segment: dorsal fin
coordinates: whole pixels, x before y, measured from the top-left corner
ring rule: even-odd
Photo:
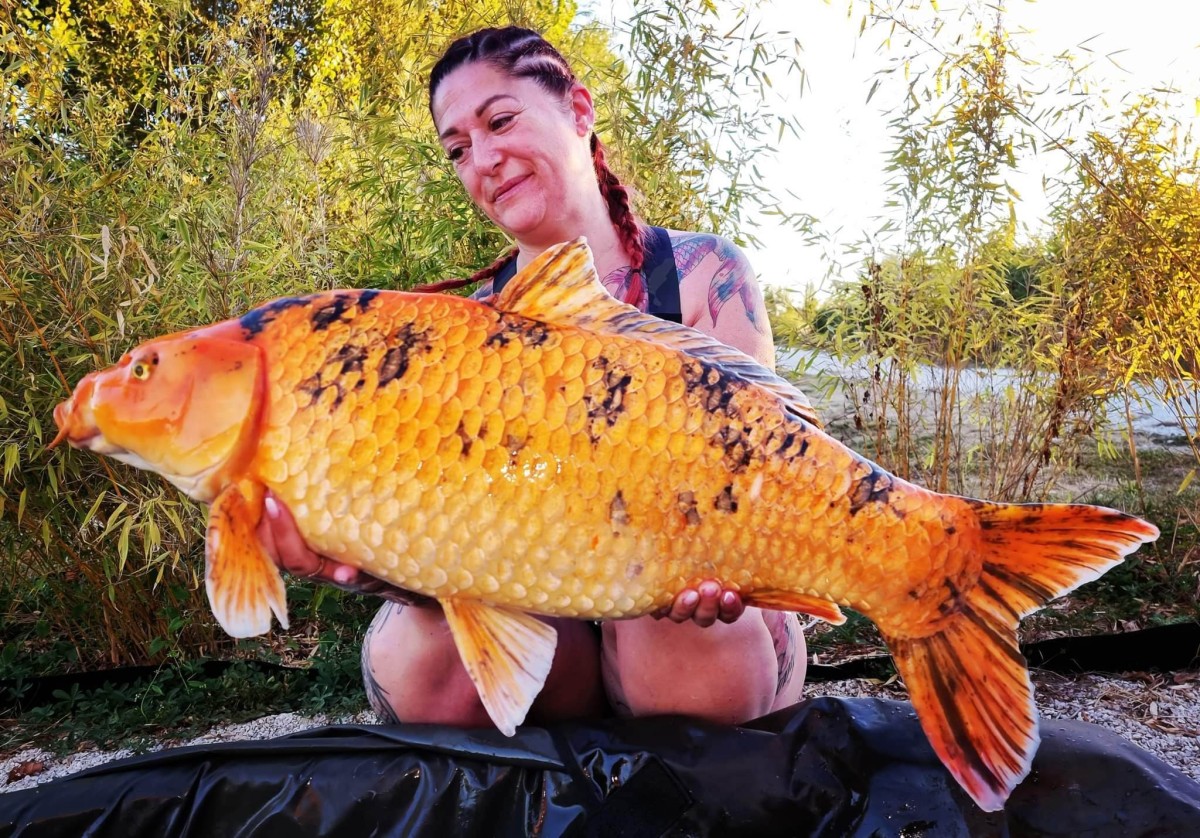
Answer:
[[[610,296],[600,281],[585,239],[581,237],[573,241],[548,248],[511,279],[491,302],[495,308],[545,323],[568,324],[599,333],[619,334],[625,337],[665,345],[716,366],[733,376],[765,388],[777,396],[799,417],[819,427],[821,423],[807,398],[793,385],[766,368],[749,356],[693,328],[670,322],[642,312]]]

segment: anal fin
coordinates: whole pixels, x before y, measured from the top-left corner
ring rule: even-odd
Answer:
[[[273,612],[284,629],[288,628],[285,586],[279,570],[266,553],[256,533],[263,509],[264,486],[244,479],[222,491],[211,504],[206,539],[206,589],[211,608],[218,622],[227,633],[237,638],[261,635],[270,630]]]
[[[811,596],[792,591],[777,589],[758,589],[742,594],[743,604],[762,608],[808,614],[834,625],[842,625],[847,619],[837,604],[826,599]]]
[[[462,599],[446,599],[441,603],[459,654],[492,720],[505,735],[512,736],[543,686],[551,668],[557,641],[557,632],[553,627],[526,613]]]

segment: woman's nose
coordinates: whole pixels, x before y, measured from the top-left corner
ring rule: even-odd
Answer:
[[[478,172],[485,174],[495,171],[501,161],[503,155],[499,144],[494,142],[492,138],[485,137],[473,142],[473,162]]]

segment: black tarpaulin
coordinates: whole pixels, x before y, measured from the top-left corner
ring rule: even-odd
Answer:
[[[1200,784],[1114,734],[1082,722],[1042,720],[1042,742],[1032,772],[1000,813],[984,813],[955,785],[930,748],[908,703],[877,699],[816,698],[738,729],[671,718],[581,722],[521,730],[511,739],[490,731],[464,731],[438,726],[333,726],[273,740],[192,746],[123,760],[21,792],[0,794],[0,836],[40,836],[340,836],[564,835],[627,836],[751,835],[756,836],[1200,836]]]

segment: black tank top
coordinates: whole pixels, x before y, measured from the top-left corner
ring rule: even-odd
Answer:
[[[672,322],[682,323],[678,270],[667,231],[660,227],[648,227],[646,237],[642,273],[648,292],[648,313]],[[492,288],[493,293],[498,293],[516,272],[516,263],[514,259],[494,276]]]

